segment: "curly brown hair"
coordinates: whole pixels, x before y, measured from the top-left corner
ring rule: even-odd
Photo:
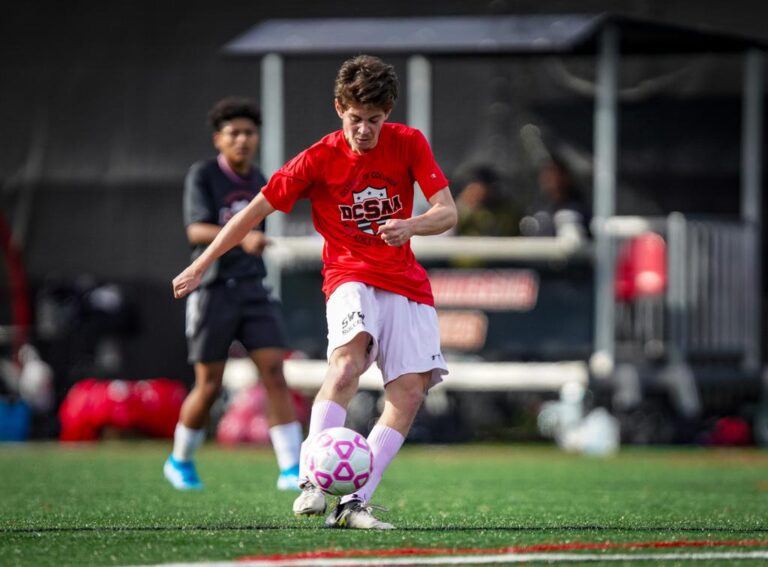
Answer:
[[[231,96],[220,100],[211,108],[208,114],[208,122],[213,131],[217,132],[228,122],[236,118],[246,118],[251,120],[257,127],[261,125],[261,113],[257,103],[248,97]]]
[[[368,55],[359,55],[345,61],[338,71],[335,83],[334,95],[344,110],[352,104],[370,108],[379,108],[385,111],[390,111],[393,107],[398,96],[399,88],[399,82],[393,66],[386,63],[377,57]]]

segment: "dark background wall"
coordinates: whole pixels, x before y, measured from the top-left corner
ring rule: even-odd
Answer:
[[[762,1],[505,1],[447,0],[439,2],[388,1],[350,4],[326,1],[240,2],[15,2],[5,6],[0,25],[0,79],[0,207],[14,227],[34,293],[84,274],[121,285],[138,311],[139,331],[125,340],[125,358],[119,374],[125,378],[168,376],[190,380],[183,337],[183,303],[172,301],[169,280],[188,262],[180,207],[183,178],[191,162],[211,155],[210,136],[205,123],[205,112],[220,97],[231,94],[260,95],[259,60],[222,57],[221,46],[263,19],[313,17],[622,12],[679,23],[711,25],[723,30],[766,37],[765,24],[768,6]],[[740,60],[732,58],[703,57],[692,59],[670,58],[628,61],[623,80],[619,213],[658,214],[674,211],[738,213],[739,118]],[[488,161],[503,171],[507,195],[524,206],[535,197],[535,165],[522,133],[534,124],[548,146],[566,152],[587,190],[590,186],[592,100],[586,91],[594,71],[589,60],[509,60],[434,59],[434,117],[432,142],[438,159],[450,177],[466,163]],[[338,125],[330,103],[334,73],[342,58],[286,59],[286,158]],[[68,364],[64,383],[99,370],[86,364]],[[0,325],[9,322],[8,286],[1,282]],[[405,59],[391,58],[405,83]],[[392,119],[405,120],[404,100]]]

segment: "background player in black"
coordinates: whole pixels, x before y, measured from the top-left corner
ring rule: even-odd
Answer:
[[[194,453],[205,439],[205,427],[211,407],[220,394],[225,364],[232,340],[240,340],[255,363],[268,396],[270,435],[280,470],[277,485],[282,490],[298,489],[299,452],[303,436],[301,425],[296,419],[292,399],[284,378],[282,364],[286,340],[279,306],[270,296],[263,283],[266,270],[261,255],[268,242],[262,226],[247,235],[240,244],[219,258],[203,276],[203,285],[188,298],[186,330],[190,363],[194,364],[195,385],[183,404],[175,433],[173,450],[164,466],[164,474],[174,487],[183,490],[202,488],[194,462]],[[252,162],[259,144],[260,110],[251,100],[231,97],[219,101],[209,112],[209,121],[213,131],[213,144],[220,152],[217,158],[193,164],[187,176],[184,193],[184,218],[188,240],[193,248],[192,258],[196,258],[215,237],[228,220],[251,201],[266,183],[264,176]]]

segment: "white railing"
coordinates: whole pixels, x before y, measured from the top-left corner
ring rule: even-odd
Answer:
[[[418,259],[424,261],[472,257],[479,260],[492,261],[502,260],[532,262],[567,261],[573,259],[589,259],[592,253],[591,241],[566,237],[476,237],[431,236],[412,239],[412,247]],[[450,374],[439,388],[480,391],[486,390],[555,391],[568,382],[588,383],[588,369],[583,361],[566,361],[550,363],[462,361],[448,361]],[[272,238],[272,245],[267,248],[267,257],[274,267],[281,269],[320,262],[324,240],[318,236],[286,236]],[[325,373],[326,362],[322,360],[288,360],[285,366],[286,377],[292,387],[311,390],[319,388]],[[247,358],[228,362],[226,379],[238,381],[252,374],[254,370]],[[361,377],[361,388],[380,389],[382,382],[380,373],[374,366]]]
[[[477,361],[449,361],[448,365],[450,373],[437,388],[455,391],[558,391],[563,384],[573,382],[586,385],[588,380],[588,370],[585,362],[575,361],[544,363],[483,362]],[[304,390],[318,390],[324,378],[327,364],[324,360],[286,360],[284,370],[287,382],[291,387]],[[249,358],[235,358],[228,361],[225,368],[224,383],[237,389],[256,380],[256,367]],[[373,365],[360,377],[360,388],[365,389],[378,390],[382,389],[382,377],[377,367]]]
[[[558,237],[469,237],[429,236],[412,238],[412,249],[419,260],[437,260],[471,256],[480,260],[516,260],[543,261],[564,260],[589,257],[592,251],[591,242],[575,238]],[[281,266],[288,266],[295,262],[320,260],[324,240],[318,236],[297,236],[295,237],[272,237],[273,244],[267,248],[266,255],[271,260],[280,262]]]

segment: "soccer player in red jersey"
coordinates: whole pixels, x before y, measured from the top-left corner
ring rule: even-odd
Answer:
[[[419,130],[387,121],[398,95],[399,83],[393,67],[375,57],[362,54],[343,63],[336,76],[334,105],[343,127],[326,136],[284,165],[249,204],[232,218],[202,254],[173,280],[174,297],[184,297],[199,285],[201,275],[216,258],[240,242],[246,233],[276,209],[288,213],[299,198],[310,199],[315,228],[324,238],[323,269],[328,329],[328,370],[313,405],[308,438],[327,428],[345,425],[346,407],[358,389],[359,377],[375,360],[383,375],[385,402],[383,413],[367,438],[374,452],[374,474],[361,490],[342,499],[326,520],[326,526],[368,529],[391,529],[393,525],[376,519],[369,501],[387,467],[400,448],[430,387],[440,382],[447,369],[441,353],[437,317],[427,272],[416,260],[409,243],[412,236],[440,234],[455,225],[457,212],[446,178],[436,163],[429,144]],[[300,470],[302,492],[292,506],[295,515],[322,515],[326,510],[325,496]],[[412,217],[415,181],[431,206],[422,214]]]

